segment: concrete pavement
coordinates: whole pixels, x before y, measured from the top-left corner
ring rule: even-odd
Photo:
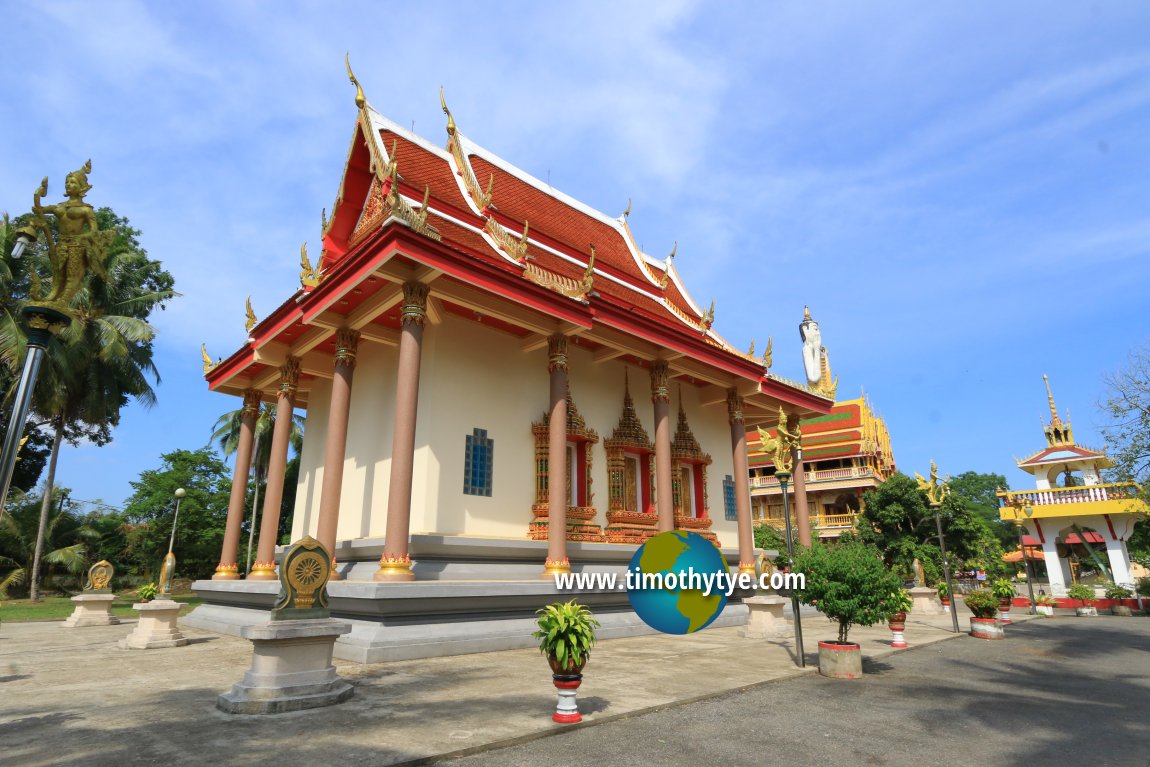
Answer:
[[[191,643],[185,647],[143,651],[121,650],[115,643],[133,629],[132,624],[64,630],[60,623],[4,623],[0,628],[0,762],[17,765],[105,765],[208,763],[301,765],[388,765],[443,756],[548,736],[559,728],[548,719],[556,699],[544,658],[531,649],[365,665],[337,662],[339,672],[357,687],[350,702],[325,709],[263,717],[225,715],[214,708],[216,696],[238,681],[250,663],[250,643],[240,639],[185,629]],[[795,667],[791,640],[747,640],[734,628],[708,630],[689,636],[636,637],[602,642],[594,651],[579,699],[586,722],[603,722],[689,701],[696,701],[814,672],[816,641],[834,637],[834,626],[819,616],[803,620],[810,666],[805,672]],[[906,637],[913,648],[953,637],[948,616],[910,617]],[[894,653],[886,626],[851,631],[873,663]]]

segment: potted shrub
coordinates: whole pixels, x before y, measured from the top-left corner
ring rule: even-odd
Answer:
[[[1056,603],[1055,599],[1051,596],[1044,593],[1041,593],[1035,597],[1035,610],[1037,614],[1052,618],[1054,614],[1054,607]]]
[[[964,602],[973,615],[970,619],[971,628],[970,633],[973,637],[996,640],[1005,638],[1003,629],[1000,623],[995,620],[995,615],[998,610],[999,600],[992,591],[985,589],[980,589],[972,592],[966,596]]]
[[[538,629],[532,636],[540,640],[540,650],[547,658],[553,673],[553,682],[559,693],[557,709],[552,716],[553,721],[561,723],[572,723],[581,721],[575,698],[582,676],[581,672],[587,661],[591,647],[595,644],[595,630],[601,626],[587,607],[573,600],[565,603],[553,603],[536,612]]]
[[[812,545],[795,554],[794,571],[805,575],[805,587],[798,592],[801,603],[815,606],[829,619],[839,625],[837,639],[818,642],[819,674],[835,678],[858,678],[862,676],[861,649],[858,644],[849,641],[849,630],[854,625],[870,626],[887,619],[891,612],[886,600],[893,593],[901,590],[901,579],[884,565],[880,552],[872,546],[856,541]]]
[[[136,590],[136,595],[139,600],[144,603],[149,602],[155,599],[157,592],[157,586],[153,583],[147,583],[140,586]]]
[[[1105,598],[1112,600],[1120,600],[1132,598],[1133,594],[1132,590],[1119,584],[1112,583],[1105,589]],[[1132,617],[1132,612],[1131,607],[1119,604],[1116,604],[1111,607],[1112,614],[1117,616]]]
[[[1097,610],[1093,605],[1095,594],[1093,587],[1078,583],[1067,590],[1067,596],[1071,599],[1079,601],[1083,604],[1076,607],[1076,615],[1081,617],[1094,616],[1098,615]]]
[[[990,590],[999,601],[998,618],[1004,623],[1010,623],[1011,619],[1009,614],[1015,594],[1014,584],[1006,578],[998,578],[993,581],[991,585]]]
[[[913,600],[909,593],[901,588],[887,596],[886,603],[887,609],[892,611],[888,616],[888,627],[892,633],[892,648],[903,648],[908,647],[904,636],[906,616],[913,606]]]
[[[949,590],[945,582],[940,582],[937,587],[937,592],[942,606],[949,609],[950,603],[950,595]]]

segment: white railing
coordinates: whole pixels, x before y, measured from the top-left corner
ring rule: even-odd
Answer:
[[[871,467],[846,467],[840,468],[805,472],[805,479],[807,483],[845,479],[869,477],[875,475]],[[770,487],[775,487],[779,485],[778,477],[771,476],[767,477],[751,477],[751,487],[755,488]]]
[[[1013,491],[1001,494],[1007,506],[1011,505],[1014,499],[1019,499],[1024,505],[1039,506],[1125,500],[1136,497],[1140,488],[1134,483],[1115,483],[1102,485],[1082,486],[1026,491]]]

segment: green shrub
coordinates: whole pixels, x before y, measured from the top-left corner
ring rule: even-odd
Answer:
[[[972,592],[964,598],[964,602],[975,618],[989,619],[994,617],[998,609],[999,599],[992,591],[985,589],[980,589]]]
[[[851,625],[869,626],[885,621],[891,612],[886,601],[889,595],[901,590],[901,579],[884,565],[881,555],[875,547],[858,542],[832,544],[815,544],[796,553],[794,571],[805,575],[805,587],[798,592],[801,603],[815,606],[831,620],[838,622],[838,641],[846,644]]]
[[[1081,601],[1088,606],[1095,600],[1095,593],[1093,587],[1082,584],[1076,584],[1067,590],[1067,596],[1072,599]]]
[[[579,604],[575,599],[565,603],[554,603],[538,610],[537,624],[540,629],[533,633],[534,638],[540,639],[540,650],[543,655],[556,658],[560,667],[568,668],[568,658],[576,666],[581,666],[589,655],[589,650],[595,643],[595,631],[600,625],[586,606]]]
[[[1150,597],[1150,576],[1145,576],[1140,578],[1136,582],[1136,587],[1139,594],[1146,597]]]
[[[1132,597],[1133,593],[1130,589],[1118,584],[1111,583],[1105,590],[1105,597],[1112,600],[1127,599]]]
[[[990,588],[995,597],[1001,600],[1013,599],[1015,595],[1013,583],[1009,580],[1004,578],[1000,578],[993,581]]]
[[[937,593],[940,599],[943,599],[949,597],[949,588],[945,582],[940,582],[937,587]]]
[[[885,602],[889,611],[888,615],[892,615],[901,612],[905,613],[910,612],[913,605],[913,600],[907,591],[900,589],[888,595]]]

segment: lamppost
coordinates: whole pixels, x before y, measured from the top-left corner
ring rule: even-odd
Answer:
[[[771,453],[782,492],[787,550],[793,568],[794,555],[793,536],[790,517],[787,487],[800,439],[799,428],[792,431],[788,430],[787,415],[780,406],[775,437],[771,437],[769,432],[760,427],[758,429],[763,452]],[[803,643],[799,600],[792,584],[791,593],[791,600],[796,644],[799,666],[805,668],[805,654]],[[799,471],[804,470],[800,463]]]
[[[787,484],[790,477],[790,472],[784,471],[776,471],[776,476],[779,481],[782,491],[787,551],[789,561],[793,568],[794,556],[793,535],[789,509]],[[805,655],[801,623],[799,599],[793,586],[790,590],[797,653],[800,667],[805,667]]]
[[[954,633],[960,633],[956,604],[958,600],[953,588],[940,513],[941,506],[949,492],[948,477],[946,481],[939,482],[937,466],[932,459],[929,482],[916,472],[919,489],[925,492],[936,522],[937,534],[940,546],[947,592],[950,596],[950,609]]]
[[[48,180],[46,176],[34,193],[30,224],[18,230],[11,257],[18,259],[42,235],[44,239],[52,277],[50,288],[46,288],[32,269],[28,302],[19,313],[27,329],[27,351],[13,403],[13,409],[0,453],[0,509],[6,502],[18,450],[42,358],[51,339],[71,324],[71,303],[84,286],[89,269],[102,269],[114,231],[99,231],[94,208],[83,199],[91,188],[87,175],[91,170],[90,159],[82,168],[68,174],[65,183],[66,201],[58,204],[41,205],[42,197],[47,194]],[[55,235],[47,215],[55,216]]]
[[[176,560],[173,551],[177,525],[180,502],[186,495],[186,490],[178,487],[174,492],[176,504],[168,551],[163,560],[157,593],[158,598],[170,598]]]

